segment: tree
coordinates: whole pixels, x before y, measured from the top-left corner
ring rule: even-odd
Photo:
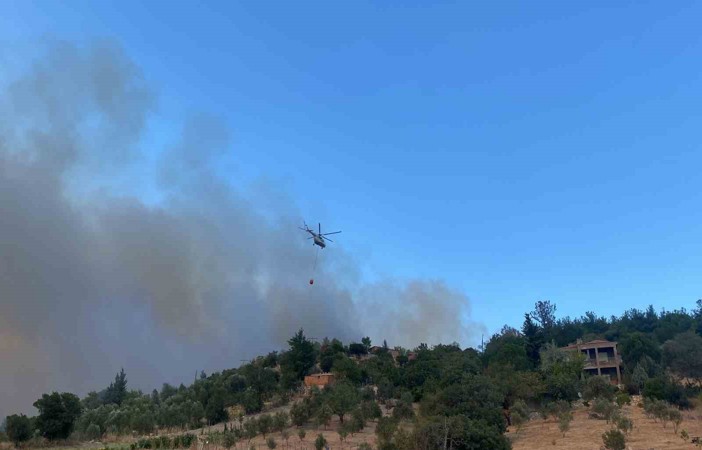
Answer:
[[[276,448],[277,446],[277,444],[274,438],[273,437],[269,437],[266,442],[268,448],[272,450]]]
[[[627,435],[633,430],[633,422],[631,419],[627,417],[622,415],[622,416],[618,417],[615,422],[618,429]]]
[[[322,434],[318,434],[318,436],[316,437],[314,445],[316,450],[321,450],[327,445],[327,441],[326,440]]]
[[[359,407],[352,412],[352,416],[350,425],[349,430],[351,434],[362,431],[365,428],[366,422],[362,409]]]
[[[351,343],[349,346],[349,353],[350,355],[359,356],[364,355],[368,353],[368,348],[367,350],[366,346],[361,343]]]
[[[74,424],[82,412],[82,407],[79,398],[73,394],[69,393],[64,393],[60,394],[56,392],[49,394],[43,394],[42,398],[34,402],[34,406],[39,410],[39,415],[37,418],[37,427],[42,435],[50,440],[63,439],[67,438],[73,430]]]
[[[304,429],[300,428],[297,433],[298,437],[299,438],[301,443],[304,441],[306,435],[306,431]]]
[[[674,429],[674,431],[677,435],[677,431],[679,427],[683,420],[683,417],[679,409],[672,407],[670,408],[669,408],[667,413],[669,420],[673,423]]]
[[[91,440],[99,439],[102,435],[102,432],[99,425],[94,423],[91,423],[87,428],[85,433],[87,438]]]
[[[583,400],[587,401],[591,401],[592,399],[600,397],[610,401],[613,399],[616,392],[616,387],[611,384],[608,377],[604,376],[589,376],[584,383],[583,393],[582,391]]]
[[[624,434],[620,431],[616,429],[613,429],[606,432],[602,435],[604,445],[606,449],[611,450],[624,450],[626,447],[626,440]]]
[[[304,332],[301,328],[288,342],[290,349],[283,355],[281,363],[282,380],[285,387],[293,387],[297,385],[314,365],[316,361],[315,349],[313,343],[305,337]]]
[[[368,420],[376,420],[382,417],[382,411],[380,407],[376,401],[366,401],[368,402],[363,402],[361,406],[364,418]]]
[[[223,436],[223,446],[229,450],[232,446],[236,446],[237,440],[237,436],[234,432],[230,431],[229,432],[225,432]]]
[[[23,415],[15,415],[7,416],[5,427],[5,431],[9,439],[17,448],[21,443],[30,439],[32,434],[29,417]]]
[[[333,412],[331,408],[327,404],[323,404],[317,412],[316,416],[317,426],[322,425],[326,429],[331,419]]]
[[[354,387],[347,383],[337,383],[332,389],[328,399],[329,406],[334,414],[338,415],[340,422],[343,423],[344,421],[345,414],[349,412],[358,404],[359,398],[357,390]]]
[[[381,417],[378,421],[375,432],[377,436],[379,444],[379,447],[385,446],[392,441],[392,437],[395,432],[397,428],[397,421],[390,417]]]
[[[691,331],[677,335],[673,340],[667,341],[663,346],[663,362],[667,366],[675,373],[680,376],[692,379],[698,382],[702,381],[702,337]]]
[[[371,340],[369,337],[366,337],[362,338],[361,342],[364,346],[366,349],[366,351],[369,351],[371,347]]]
[[[629,370],[633,370],[642,359],[647,356],[656,362],[660,361],[661,354],[659,346],[650,336],[638,332],[626,335],[620,342],[619,347],[624,364]]]
[[[229,419],[228,414],[224,406],[224,392],[220,391],[211,396],[208,401],[205,410],[205,415],[207,420],[209,424],[214,424],[226,421]]]
[[[524,424],[529,420],[529,410],[526,404],[523,400],[517,400],[514,404],[510,410],[510,414],[511,422],[516,428],[518,434]]]
[[[113,403],[117,405],[121,405],[125,398],[127,394],[127,380],[126,375],[123,368],[115,377],[114,382],[109,385],[105,393],[105,403]]]
[[[290,415],[292,422],[296,426],[301,427],[309,420],[310,414],[309,408],[302,402],[298,402],[293,404],[290,410]]]
[[[270,431],[273,425],[273,418],[267,414],[262,414],[258,419],[258,431],[262,434],[265,439],[266,436]]]
[[[564,437],[567,431],[569,430],[573,417],[572,411],[568,410],[569,411],[564,411],[560,413],[558,418],[559,422],[559,429],[562,433]]]
[[[154,388],[151,394],[151,400],[153,404],[157,406],[160,405],[160,399],[159,392],[155,389]]]
[[[276,413],[273,417],[273,423],[272,427],[274,431],[278,432],[282,432],[288,425],[289,417],[287,413],[283,411]]]

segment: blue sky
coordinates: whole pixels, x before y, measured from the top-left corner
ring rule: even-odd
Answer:
[[[232,132],[232,181],[246,187],[262,176],[286,190],[307,219],[344,232],[337,242],[360,261],[369,280],[380,276],[442,278],[472,299],[472,316],[493,331],[505,323],[517,326],[536,300],[549,299],[557,303],[560,315],[579,315],[590,309],[602,315],[618,314],[628,307],[689,308],[702,294],[700,106],[702,98],[702,5],[698,2],[506,2],[202,2],[13,2],[0,0],[0,61],[17,70],[35,43],[46,35],[81,42],[99,38],[115,38],[140,67],[160,98],[148,139],[152,143],[170,143],[183,117],[195,110],[223,117]]]

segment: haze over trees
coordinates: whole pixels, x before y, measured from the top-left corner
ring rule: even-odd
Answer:
[[[5,419],[7,438],[18,444],[31,439],[61,440],[71,436],[80,439],[98,439],[107,434],[147,434],[157,431],[178,432],[223,422],[229,424],[222,445],[250,440],[260,434],[269,440],[269,447],[287,446],[291,434],[286,427],[314,425],[326,430],[331,422],[338,423],[340,443],[374,421],[379,448],[385,450],[434,449],[511,448],[505,432],[510,421],[519,430],[536,410],[555,418],[563,435],[568,434],[573,416],[570,404],[582,396],[594,417],[609,422],[614,429],[603,437],[606,445],[619,446],[633,427],[630,419],[621,415],[621,406],[631,401],[627,393],[642,393],[651,417],[660,417],[663,424],[672,423],[677,433],[679,409],[689,407],[689,398],[700,393],[702,342],[702,302],[692,311],[657,312],[651,307],[643,311],[629,310],[619,317],[601,318],[590,312],[579,318],[556,318],[556,305],[544,300],[526,314],[520,330],[507,326],[490,338],[482,351],[447,343],[431,347],[422,343],[412,350],[397,348],[395,358],[386,343],[372,354],[370,338],[346,345],[335,338],[313,343],[301,329],[288,340],[288,349],[262,356],[238,368],[208,374],[202,373],[190,386],[165,384],[149,393],[128,389],[128,374],[122,369],[102,392],[89,392],[82,400],[70,393],[46,393],[34,404],[39,414],[35,417],[12,415]],[[605,377],[583,377],[584,358],[560,348],[579,339],[588,340],[598,338],[619,341],[625,392],[617,392]],[[291,401],[299,392],[305,375],[331,370],[338,382]],[[256,420],[230,414],[233,407],[249,415],[287,404],[290,413],[263,414]],[[294,432],[302,442],[306,434]],[[383,416],[381,404],[388,410]]]

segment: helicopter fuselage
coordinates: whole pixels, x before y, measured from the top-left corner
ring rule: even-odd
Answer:
[[[325,248],[326,246],[323,239],[319,236],[317,235],[313,235],[313,239],[314,245],[317,245],[321,247],[321,248]]]

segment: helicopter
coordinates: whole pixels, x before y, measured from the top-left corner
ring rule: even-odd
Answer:
[[[304,225],[305,228],[298,228],[307,232],[311,235],[308,239],[313,239],[313,245],[316,245],[324,249],[326,246],[325,240],[326,241],[334,242],[332,240],[326,237],[328,235],[341,233],[341,231],[327,233],[321,234],[321,223],[318,224],[318,232],[316,233],[305,224]]]

